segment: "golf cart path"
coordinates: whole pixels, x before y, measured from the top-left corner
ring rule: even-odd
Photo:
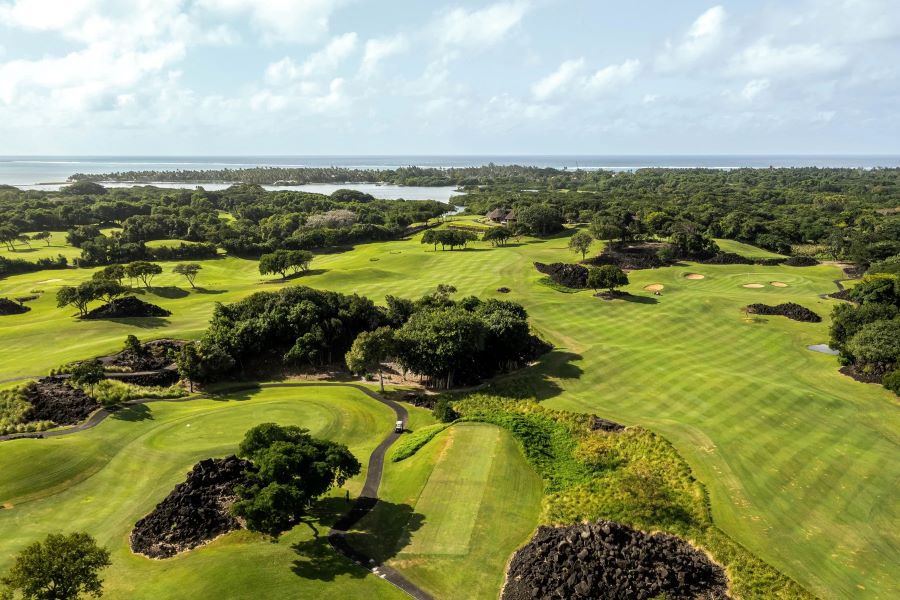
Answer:
[[[374,508],[378,501],[378,491],[381,482],[386,452],[402,434],[392,429],[370,455],[366,478],[361,492],[348,513],[339,519],[328,533],[329,543],[335,551],[398,588],[416,600],[434,600],[432,596],[411,582],[391,567],[381,564],[351,547],[345,538],[346,532]],[[359,384],[347,383],[311,383],[276,383],[253,386],[253,389],[280,388],[327,387],[338,386],[356,389],[393,410],[397,421],[402,421],[405,428],[409,414],[405,407]],[[84,422],[72,428],[35,433],[0,435],[0,442],[20,438],[37,438],[56,437],[77,433],[97,426],[121,407],[112,407],[98,409]],[[168,399],[141,398],[123,403],[122,407],[141,405],[153,402],[184,402],[210,397],[204,394],[182,398]]]

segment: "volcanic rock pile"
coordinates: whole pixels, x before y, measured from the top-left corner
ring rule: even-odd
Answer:
[[[178,484],[168,496],[148,515],[137,522],[130,537],[131,547],[134,552],[153,558],[168,558],[180,552],[194,548],[227,532],[240,528],[240,524],[228,511],[236,496],[235,487],[249,483],[245,472],[254,469],[251,462],[232,456],[222,459],[205,459],[196,464],[188,474],[185,482]]]
[[[511,561],[501,600],[568,599],[641,600],[664,597],[668,600],[691,600],[699,598],[719,600],[727,600],[727,579],[723,569],[699,550],[679,538],[665,534],[648,534],[617,523],[602,520],[595,523],[556,528],[544,526],[540,527],[531,542],[517,552]]]
[[[658,252],[669,244],[654,242],[645,242],[640,244],[626,245],[616,244],[607,246],[600,255],[585,262],[598,266],[606,264],[614,265],[625,270],[637,270],[658,268],[669,264],[658,256]]]
[[[133,371],[149,371],[163,369],[172,365],[174,361],[170,356],[170,352],[178,352],[187,343],[180,340],[163,339],[152,341],[142,344],[140,353],[125,350],[108,358],[102,359],[106,364],[127,368]]]
[[[821,322],[822,318],[819,315],[807,308],[795,303],[784,303],[773,306],[758,303],[747,305],[747,311],[752,314],[783,316],[796,321],[816,323]]]
[[[7,298],[0,298],[0,315],[9,315],[20,314],[30,311],[29,307],[25,306],[18,302],[13,301]]]
[[[588,271],[586,267],[580,265],[563,263],[558,263],[546,264],[535,261],[534,265],[537,271],[549,276],[554,282],[567,287],[577,289],[582,289],[586,287]]]
[[[24,422],[51,421],[58,425],[74,425],[84,420],[100,406],[99,402],[81,390],[70,387],[62,379],[52,378],[44,378],[27,385],[23,391],[25,399],[32,406],[24,415]]]
[[[797,256],[793,257],[790,257],[782,263],[787,266],[800,267],[815,266],[819,264],[817,260],[811,257],[801,256]]]
[[[171,316],[170,312],[158,306],[141,300],[134,296],[129,296],[122,298],[118,298],[89,312],[82,318],[89,319],[101,319],[120,318],[143,317],[160,317]]]

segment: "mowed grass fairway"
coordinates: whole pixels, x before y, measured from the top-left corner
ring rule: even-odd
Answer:
[[[496,426],[478,423],[462,423],[445,430],[429,442],[414,455],[399,463],[388,463],[380,492],[384,501],[359,524],[369,535],[348,538],[372,555],[386,560],[412,581],[442,599],[491,599],[497,597],[503,580],[506,562],[515,549],[526,542],[537,524],[542,494],[542,481],[527,463],[511,433]],[[396,511],[397,506],[411,506],[413,511]]]
[[[406,596],[367,572],[333,553],[325,540],[327,524],[315,522],[297,527],[274,543],[264,536],[242,531],[224,535],[203,548],[165,560],[153,560],[132,554],[127,540],[134,523],[154,508],[200,459],[233,454],[245,431],[258,423],[270,421],[307,427],[315,435],[346,443],[364,465],[375,446],[392,427],[393,411],[356,390],[334,386],[308,386],[227,393],[219,399],[153,403],[124,410],[95,428],[66,437],[5,442],[0,449],[0,503],[9,507],[0,511],[0,571],[6,571],[14,554],[27,544],[53,531],[87,531],[111,549],[113,566],[105,572],[105,597],[118,598],[401,598]],[[322,516],[329,523],[346,504],[340,489]],[[365,472],[346,485],[352,496],[360,489]]]
[[[643,301],[600,301],[588,291],[564,294],[541,284],[532,262],[575,262],[565,235],[547,240],[526,239],[501,249],[478,243],[466,251],[434,251],[417,240],[361,245],[350,252],[317,256],[311,267],[322,272],[289,282],[348,293],[355,292],[382,301],[385,294],[416,298],[441,283],[453,284],[462,295],[505,298],[524,304],[536,329],[560,350],[521,377],[540,400],[555,408],[591,412],[628,424],[642,424],[666,436],[688,460],[698,477],[709,487],[715,522],[737,540],[823,598],[900,598],[896,573],[900,558],[896,493],[900,472],[897,459],[900,421],[896,399],[880,386],[860,384],[838,373],[836,358],[808,351],[804,346],[827,341],[828,316],[835,301],[817,298],[836,289],[832,281],[843,276],[838,268],[826,265],[805,268],[783,267],[687,265],[631,273],[628,289]],[[62,282],[38,283],[56,277],[73,283],[91,276],[88,270],[50,271],[0,280],[0,295],[20,296],[35,286],[48,290],[27,314],[0,318],[0,379],[42,373],[64,361],[117,350],[128,332],[142,337],[198,337],[217,301],[230,302],[257,290],[281,287],[259,276],[254,262],[229,257],[205,262],[197,284],[218,294],[189,293],[181,297],[141,296],[174,312],[170,318],[148,322],[78,322],[70,310],[57,310],[52,295]],[[739,309],[752,302],[776,303],[795,301],[823,315],[822,324],[797,323],[780,317],[749,319]],[[187,283],[169,272],[174,263],[166,263],[154,286],[188,289]],[[439,559],[397,557],[412,578]],[[419,456],[386,467],[385,491],[396,469],[414,468]],[[41,537],[55,520],[30,524],[27,537]],[[456,570],[433,571],[434,581],[456,577]],[[659,298],[642,289],[653,283],[665,285]],[[176,482],[192,461],[186,460],[172,471]],[[96,432],[89,434],[98,451],[108,446]],[[17,472],[42,477],[31,464]],[[505,508],[516,504],[516,496],[501,499]],[[703,273],[705,279],[685,279],[687,273]],[[512,289],[508,295],[495,292],[501,285]],[[743,288],[747,282],[764,286],[757,289]],[[3,472],[2,483],[17,477]],[[772,281],[787,283],[788,287],[772,287]],[[3,444],[0,458],[11,448]]]

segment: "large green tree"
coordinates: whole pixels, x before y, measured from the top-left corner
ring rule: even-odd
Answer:
[[[603,265],[599,267],[589,269],[587,280],[587,286],[592,289],[606,289],[611,293],[615,288],[628,284],[628,279],[626,274],[618,267],[614,265]]]
[[[162,266],[145,261],[135,261],[125,265],[125,273],[129,278],[141,280],[144,284],[145,288],[149,288],[151,282],[154,277],[162,272]]]
[[[486,334],[484,323],[475,315],[459,307],[418,310],[396,333],[398,359],[405,368],[417,373],[442,382],[448,388],[452,386],[454,378],[458,372],[465,370],[476,372],[479,353],[484,349]]]
[[[345,356],[346,363],[351,372],[362,374],[377,371],[379,376],[380,390],[384,393],[383,362],[387,360],[393,355],[395,346],[394,341],[394,331],[389,327],[381,327],[373,331],[365,331],[360,333],[354,341],[350,349]]]
[[[581,254],[583,261],[593,241],[593,237],[588,233],[584,231],[578,231],[571,236],[569,240],[568,246],[570,250]]]
[[[312,437],[306,429],[294,426],[280,426],[274,423],[264,423],[249,430],[240,445],[238,455],[254,463],[255,471],[248,473],[250,483],[237,489],[238,500],[232,506],[232,512],[246,521],[248,528],[275,536],[293,527],[307,513],[310,503],[333,488],[342,486],[347,480],[360,472],[362,466],[345,445]]]
[[[201,264],[193,263],[189,263],[185,264],[178,264],[173,269],[173,273],[181,275],[185,277],[193,289],[196,287],[194,282],[199,272],[202,268]]]
[[[93,537],[86,533],[78,532],[69,534],[50,534],[42,541],[35,542],[25,548],[15,557],[12,567],[0,580],[5,588],[2,598],[14,598],[17,591],[26,600],[73,600],[88,595],[100,598],[103,588],[99,573],[102,569],[111,565],[109,551],[97,544]]]

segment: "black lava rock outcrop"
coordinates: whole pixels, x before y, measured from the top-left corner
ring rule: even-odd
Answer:
[[[24,422],[51,421],[58,425],[73,425],[79,423],[100,407],[99,402],[81,390],[70,387],[63,379],[53,378],[44,378],[25,386],[23,391],[24,397],[31,406],[24,416]]]
[[[819,264],[817,260],[811,257],[801,256],[795,256],[789,258],[782,263],[787,266],[802,267],[815,266]]]
[[[123,298],[118,298],[87,313],[83,318],[90,319],[129,318],[136,317],[162,317],[171,316],[170,312],[158,306],[141,300],[134,296],[128,296]]]
[[[615,432],[623,431],[625,428],[623,425],[601,418],[595,415],[592,415],[591,429],[594,431]]]
[[[170,356],[170,352],[178,352],[186,343],[185,341],[169,339],[162,339],[148,342],[141,345],[141,352],[126,350],[112,356],[101,359],[104,364],[127,368],[133,371],[148,371],[164,369],[175,363]]]
[[[168,558],[180,552],[194,548],[227,532],[240,528],[240,524],[228,511],[236,496],[235,487],[248,483],[246,472],[253,469],[252,463],[232,455],[223,459],[205,459],[196,464],[188,474],[186,481],[175,486],[172,492],[149,514],[137,522],[130,536],[131,547],[134,552],[153,558]]]
[[[699,550],[677,537],[659,533],[651,535],[620,524],[602,520],[595,523],[556,528],[541,526],[532,540],[515,554],[510,564],[501,600],[568,599],[641,600],[664,597],[668,600],[727,599],[727,579],[723,569]]]
[[[823,320],[818,314],[803,306],[795,303],[784,303],[773,306],[758,303],[747,305],[747,311],[752,314],[784,316],[795,321],[817,323]]]
[[[11,315],[20,314],[30,311],[29,307],[25,306],[18,302],[13,301],[7,298],[0,298],[0,315]]]
[[[588,273],[588,269],[582,265],[562,263],[545,264],[535,261],[534,266],[538,271],[548,276],[555,282],[566,287],[577,289],[582,289],[586,287]]]
[[[600,255],[586,261],[590,264],[598,266],[608,264],[614,265],[624,270],[636,270],[658,268],[671,263],[661,259],[657,254],[661,249],[670,245],[658,242],[645,242],[640,244],[630,245],[611,244],[606,247]]]
[[[704,264],[719,265],[726,265],[743,264],[747,265],[754,264],[754,260],[750,258],[734,253],[727,252],[720,252],[707,259],[700,261]]]

